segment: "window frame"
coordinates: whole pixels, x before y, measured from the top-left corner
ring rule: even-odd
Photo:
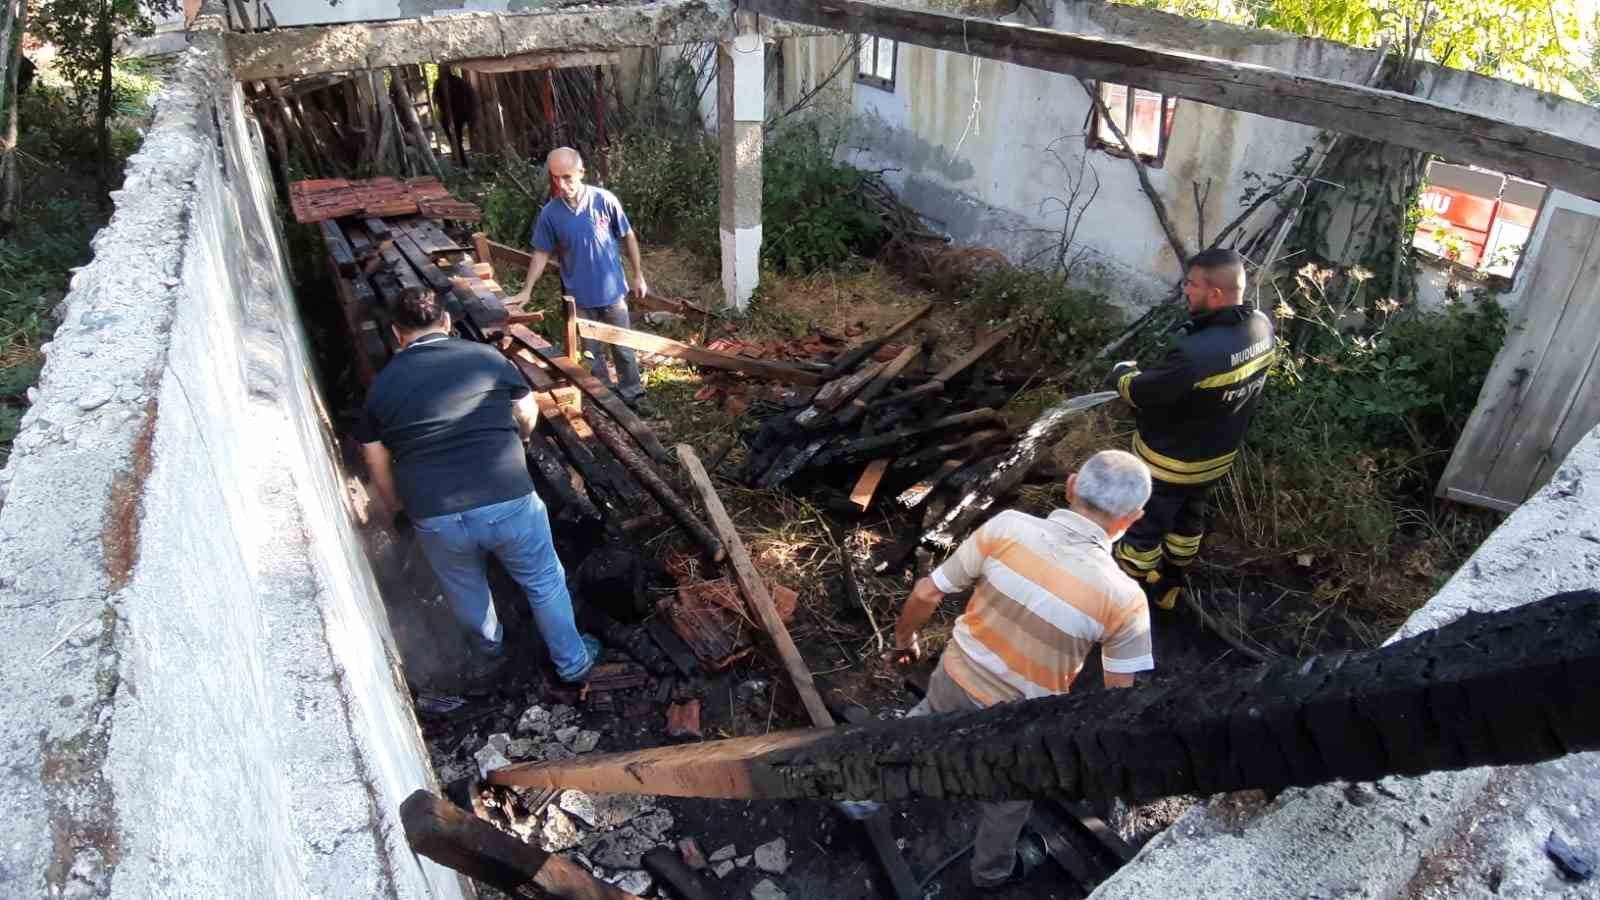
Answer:
[[[1154,156],[1141,153],[1137,154],[1148,168],[1161,168],[1164,164],[1180,98],[1154,91],[1144,91],[1158,97],[1161,108],[1160,125],[1157,137],[1157,152]],[[1086,143],[1089,149],[1099,149],[1107,154],[1128,159],[1130,155],[1118,142],[1100,137],[1100,103],[1091,98]],[[1139,88],[1115,82],[1091,81],[1095,97],[1103,99],[1102,92],[1105,85],[1115,85],[1125,89],[1124,123],[1131,123],[1134,119],[1134,108]],[[1132,139],[1123,126],[1124,136]]]
[[[863,41],[856,49],[856,63],[855,82],[873,87],[893,93],[895,89],[898,60],[898,40],[867,34],[857,35]],[[884,79],[876,74],[878,70],[879,54],[884,42],[889,42],[891,56],[888,79]],[[867,46],[871,47],[871,66],[868,72],[861,72],[861,53]]]

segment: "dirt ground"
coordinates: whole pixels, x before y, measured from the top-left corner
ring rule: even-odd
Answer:
[[[897,716],[918,699],[878,660],[913,575],[871,575],[872,555],[904,532],[907,523],[879,509],[855,519],[839,519],[801,492],[752,490],[723,479],[717,486],[761,571],[800,594],[791,633],[821,685],[876,716]],[[412,538],[372,520],[364,531],[409,683],[419,695],[459,695],[466,703],[448,714],[419,713],[442,783],[470,776],[490,735],[516,736],[518,720],[527,707],[563,705],[516,589],[502,577],[494,586],[512,663],[497,683],[468,690],[458,677],[467,649]],[[772,838],[786,838],[792,864],[780,877],[739,865],[718,883],[725,896],[743,896],[768,877],[791,897],[842,898],[886,895],[861,828],[823,802],[738,802],[662,799],[655,804],[672,816],[671,838],[693,837],[707,855],[731,843],[741,857]],[[790,340],[820,332],[849,340],[876,333],[927,302],[937,302],[924,327],[939,334],[942,359],[966,349],[977,327],[957,305],[937,300],[876,265],[854,272],[768,280],[747,319],[664,322],[650,329],[691,339]],[[649,364],[646,383],[657,413],[651,422],[665,445],[686,440],[710,460],[734,444],[721,471],[732,471],[742,453],[734,440],[749,418],[751,400],[781,398],[783,390],[765,385],[731,391],[726,376],[701,376],[683,366]],[[760,649],[723,671],[676,686],[700,698],[705,739],[744,736],[808,724],[774,654]],[[894,811],[893,828],[908,862],[931,896],[976,897],[964,858],[933,872],[970,842],[977,817],[970,803],[918,802]],[[1193,678],[1252,662],[1182,611],[1155,615],[1156,681]],[[599,733],[599,752],[662,745],[665,706],[652,686],[624,694],[610,712],[576,706],[573,727]],[[1220,563],[1197,573],[1211,614],[1243,620],[1268,608],[1297,609],[1303,585],[1239,581]],[[306,323],[318,348],[336,426],[349,423],[361,396],[341,367],[341,334],[326,305],[305,297]],[[704,264],[671,248],[650,248],[645,257],[653,288],[664,295],[716,306],[720,290]],[[1106,446],[1126,446],[1128,425],[1108,412],[1087,416],[1056,450],[1056,463],[1065,471]],[[1112,821],[1136,845],[1154,835],[1189,805],[1183,797],[1113,816]],[[1020,374],[1026,385],[1005,413],[1020,425],[1063,396],[1057,388],[1028,380],[1027,361],[1000,355],[999,367]],[[1048,864],[1034,882],[985,897],[1079,897],[1085,892],[1061,870]],[[925,681],[960,609],[947,608],[924,630],[926,657],[915,674]],[[1061,504],[1058,485],[1026,488],[1017,505],[1041,513]],[[689,545],[678,532],[671,530],[635,536],[649,554]],[[558,548],[570,576],[593,547],[557,533]],[[862,602],[850,601],[841,580],[843,554],[850,554]],[[343,449],[358,500],[364,490],[356,448],[346,440]],[[1099,690],[1098,661],[1094,660],[1078,681],[1081,690]],[[1284,614],[1308,635],[1317,627]],[[613,647],[607,659],[626,658]]]

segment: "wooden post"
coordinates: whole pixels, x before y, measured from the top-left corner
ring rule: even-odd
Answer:
[[[569,296],[563,296],[563,302],[565,310],[565,334],[564,347],[567,358],[575,364],[582,364],[582,347],[579,335],[578,315],[574,297]]]
[[[400,813],[407,840],[413,851],[514,897],[549,896],[566,900],[639,900],[635,896],[596,879],[576,863],[523,842],[471,814],[421,789],[402,802]]]
[[[607,102],[605,94],[604,66],[595,66],[594,73],[596,143],[596,163],[602,184],[608,180],[609,172],[609,142],[607,130]]]
[[[676,450],[680,462],[700,495],[713,527],[723,544],[736,580],[755,614],[775,646],[786,670],[794,684],[814,725],[824,728],[833,726],[834,721],[816,688],[812,675],[789,634],[763,580],[755,568],[734,525],[693,448],[686,444],[678,444]]]

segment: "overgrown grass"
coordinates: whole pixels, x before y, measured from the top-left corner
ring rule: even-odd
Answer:
[[[39,349],[56,327],[52,311],[65,295],[71,269],[89,262],[91,237],[105,223],[108,211],[95,194],[96,141],[93,126],[93,97],[80,96],[48,66],[41,66],[30,91],[22,97],[19,113],[18,157],[21,181],[19,216],[15,231],[0,239],[0,465],[6,460],[27,404],[26,392],[37,380],[44,358]],[[118,173],[138,144],[162,70],[138,61],[118,61],[114,74],[116,113],[112,133],[113,164]]]

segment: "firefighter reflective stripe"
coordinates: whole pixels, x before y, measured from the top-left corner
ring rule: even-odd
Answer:
[[[1136,431],[1133,440],[1134,453],[1150,466],[1153,477],[1165,482],[1179,484],[1203,484],[1217,479],[1228,473],[1237,454],[1237,450],[1212,459],[1191,462],[1174,459],[1151,449]]]
[[[1122,399],[1131,406],[1137,408],[1137,405],[1132,398],[1131,393],[1131,382],[1140,372],[1136,369],[1125,374],[1118,379],[1117,384],[1117,390]]]
[[[1163,547],[1159,544],[1146,550],[1135,549],[1125,541],[1116,546],[1114,555],[1118,563],[1125,572],[1136,580],[1152,582],[1159,578],[1158,568],[1163,558]]]
[[[1168,561],[1179,566],[1185,566],[1193,562],[1199,552],[1202,540],[1202,535],[1188,536],[1168,533],[1164,539],[1164,547]]]
[[[1194,388],[1199,389],[1228,386],[1246,380],[1270,366],[1275,356],[1271,351],[1253,360],[1228,371],[1217,374],[1201,380],[1195,383]]]

